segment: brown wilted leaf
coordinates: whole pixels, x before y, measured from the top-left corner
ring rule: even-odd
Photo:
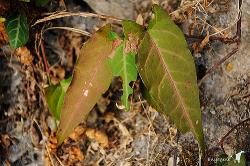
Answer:
[[[86,132],[86,136],[90,139],[94,140],[100,144],[103,148],[108,147],[108,142],[109,144],[108,139],[107,135],[103,132],[98,130],[97,130],[89,128],[88,128]]]
[[[77,126],[74,130],[74,132],[69,135],[69,139],[70,138],[75,141],[79,140],[86,130],[87,129],[82,126]]]
[[[49,136],[49,140],[47,144],[49,151],[50,152],[55,152],[57,148],[57,139],[55,135],[55,133],[53,133]]]
[[[57,64],[50,68],[50,70],[51,76],[50,74],[51,79],[51,83],[54,85],[58,84],[60,81],[61,80],[65,78],[65,71],[61,66]]]
[[[128,34],[128,40],[126,42],[124,51],[125,53],[136,52],[138,48],[139,42],[139,37],[132,34]]]
[[[112,122],[110,121],[114,119],[114,114],[109,112],[105,114],[104,119],[106,123]]]
[[[19,58],[20,58],[20,62],[25,65],[31,65],[33,60],[33,57],[31,53],[27,48],[27,47],[24,46],[24,47],[17,48],[15,51],[15,55]]]
[[[110,37],[111,29],[111,25],[107,25],[97,31],[83,46],[74,70],[73,79],[69,88],[65,96],[63,107],[62,107],[60,123],[59,125],[57,134],[58,138],[58,143],[61,144],[65,138],[69,136],[76,126],[86,120],[87,116],[96,103],[99,99],[102,94],[107,90],[113,78],[112,70],[108,62],[108,57],[113,53],[112,41],[113,41]]]
[[[73,146],[72,146],[69,151],[69,160],[68,158],[70,164],[71,163],[76,163],[76,162],[84,160],[84,156],[79,147]]]

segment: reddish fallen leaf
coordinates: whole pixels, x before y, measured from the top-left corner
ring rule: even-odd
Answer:
[[[60,120],[59,129],[57,135],[59,145],[63,142],[66,137],[68,137],[77,125],[85,120],[88,114],[94,106],[100,97],[108,88],[112,80],[113,76],[107,60],[113,51],[113,42],[110,38],[111,29],[110,25],[106,25],[94,34],[84,45],[82,49],[73,74],[73,80],[66,94]]]

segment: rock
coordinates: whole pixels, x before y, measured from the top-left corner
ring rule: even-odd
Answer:
[[[122,19],[134,19],[134,6],[132,1],[128,1],[124,2],[124,0],[108,0],[110,1],[102,0],[83,0],[88,3],[88,4],[93,10],[99,14],[101,14],[116,17]]]

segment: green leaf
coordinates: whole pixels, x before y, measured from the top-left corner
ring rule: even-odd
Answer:
[[[60,119],[61,110],[63,105],[64,97],[69,86],[72,80],[72,77],[68,77],[70,78],[60,81],[61,82],[57,85],[55,85],[49,86],[46,90],[46,98],[48,106],[50,111],[56,119]]]
[[[111,32],[111,28],[110,25],[106,25],[94,34],[84,45],[81,50],[81,52],[74,70],[72,82],[66,94],[62,110],[61,115],[58,133],[57,132],[58,143],[61,144],[68,135],[73,131],[76,126],[84,121],[91,110],[99,99],[102,94],[107,90],[113,78],[111,69],[108,63],[108,57],[113,54],[113,41],[108,38]]]
[[[122,103],[125,107],[126,110],[130,110],[130,104],[128,100],[129,95],[133,93],[133,89],[129,86],[129,84],[131,81],[135,81],[137,77],[137,71],[135,61],[135,54],[133,53],[125,53],[124,50],[125,46],[125,42],[123,42],[116,50],[115,56],[111,59],[110,58],[110,62],[114,76],[121,76],[121,77],[123,81],[123,94],[121,98],[122,102]]]
[[[199,99],[199,90],[197,84],[196,74],[194,62],[182,32],[174,23],[166,12],[160,6],[154,5],[153,10],[155,15],[154,19],[150,21],[148,29],[140,45],[137,60],[137,65],[139,73],[148,92],[148,102],[157,110],[171,117],[172,120],[180,131],[184,133],[190,131],[192,132],[198,141],[203,153],[205,148],[204,144],[202,127],[201,114]]]
[[[143,37],[145,33],[144,27],[143,27],[135,22],[130,20],[123,20],[122,22],[123,30],[125,37],[126,40],[131,40],[128,42],[133,43],[137,46],[140,44],[140,41]],[[137,50],[136,51],[137,53]]]
[[[131,88],[129,84],[133,81],[135,81],[137,77],[137,72],[135,60],[135,56],[137,52],[138,44],[139,46],[139,41],[142,37],[143,31],[141,26],[131,21],[123,21],[123,27],[125,38],[123,42],[116,48],[116,51],[114,57],[109,61],[113,72],[114,77],[115,76],[121,76],[123,83],[123,94],[121,98],[122,103],[127,111],[130,110],[130,103],[128,99],[129,95],[133,93],[133,89]],[[121,39],[117,38],[117,36],[118,35],[114,35],[113,39],[114,39],[121,42]]]
[[[23,14],[20,14],[16,15],[9,17],[5,23],[6,28],[7,32],[10,42],[10,46],[15,49],[16,48],[20,47],[26,44],[28,40],[29,36],[29,29],[27,21],[27,17]]]
[[[35,2],[36,6],[40,7],[44,7],[50,0],[35,0]]]

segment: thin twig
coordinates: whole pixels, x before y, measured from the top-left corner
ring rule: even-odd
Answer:
[[[218,41],[222,42],[226,44],[232,44],[236,42],[235,39],[235,37],[230,38],[226,37],[227,38],[223,37],[211,36],[210,38],[209,36],[209,41]],[[185,38],[188,38],[186,39],[191,40],[195,42],[202,42],[206,36],[198,36],[185,34]]]
[[[247,94],[239,97],[244,98],[250,97],[250,93]]]
[[[42,55],[44,63],[46,73],[49,75],[50,71],[49,68],[47,61],[46,54],[45,53],[44,44],[41,38],[41,47]]]
[[[48,155],[51,162],[52,166],[55,166],[53,160],[49,151],[49,149],[46,142],[45,143],[45,147]],[[42,130],[40,126],[36,120],[37,119],[33,119],[33,120],[37,126],[42,136],[43,141],[45,137]]]
[[[58,29],[66,30],[81,34],[87,36],[91,36],[91,33],[87,32],[88,31],[84,31],[80,29],[69,27],[50,27],[48,28],[43,31],[43,33],[49,30]]]
[[[57,155],[54,155],[58,162],[61,166],[65,166],[64,165]]]
[[[249,121],[250,121],[250,118],[248,118],[243,121],[239,123],[232,128],[223,136],[218,144],[218,146],[220,146],[223,151],[224,152],[225,152],[224,147],[223,147],[225,139],[236,129],[240,126],[241,126],[245,123]]]
[[[106,19],[115,21],[120,22],[123,20],[112,16],[108,16],[99,14],[84,12],[75,12],[77,13],[62,11],[64,12],[60,12],[54,13],[48,16],[41,19],[39,19],[31,26],[35,26],[35,25],[40,23],[45,22],[56,19],[60,18],[73,16],[88,17],[94,17],[102,19]]]
[[[199,87],[205,79],[213,73],[216,69],[220,67],[221,65],[222,64],[233,55],[239,50],[239,46],[237,44],[236,48],[233,49],[230,53],[225,56],[215,64],[208,70],[207,71],[204,77],[203,76],[201,80],[199,80],[198,85]]]

